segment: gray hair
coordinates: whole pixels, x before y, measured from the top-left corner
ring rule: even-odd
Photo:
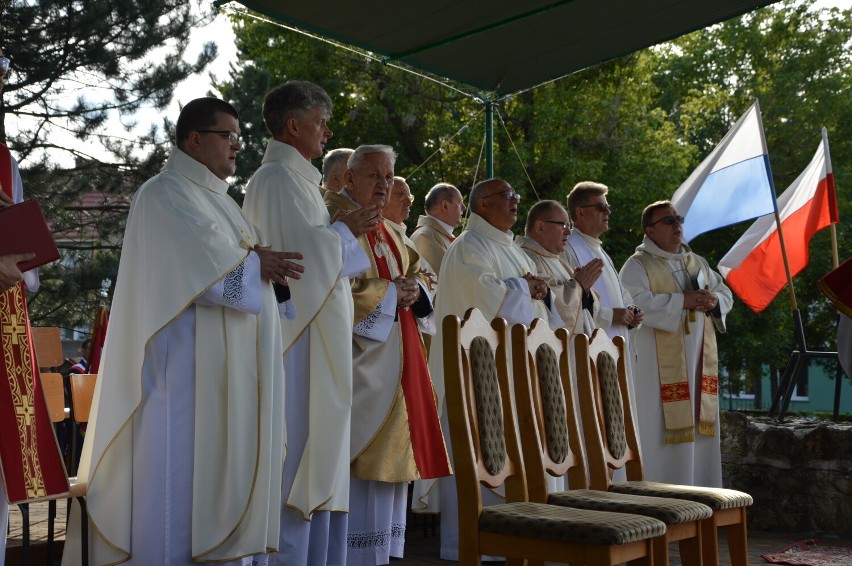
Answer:
[[[320,86],[306,81],[292,80],[274,88],[266,94],[263,105],[262,112],[267,129],[273,137],[280,135],[284,132],[286,121],[290,118],[315,108],[319,109],[329,117],[333,110],[333,104],[329,96]]]
[[[347,164],[347,168],[351,170],[357,169],[361,164],[365,155],[376,153],[383,153],[389,157],[392,166],[395,166],[397,155],[391,146],[379,144],[373,144],[371,145],[362,145],[356,148],[352,155],[349,158]]]
[[[438,183],[431,188],[424,199],[424,207],[427,211],[432,210],[446,200],[449,200],[454,195],[454,191],[458,191],[457,187],[448,183]]]
[[[325,184],[329,181],[332,173],[339,165],[343,165],[345,170],[346,162],[355,150],[348,148],[337,148],[327,153],[323,159],[322,166],[322,183]]]

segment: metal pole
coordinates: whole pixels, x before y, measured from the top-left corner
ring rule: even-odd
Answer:
[[[485,98],[485,133],[486,137],[485,144],[486,170],[486,178],[489,179],[494,177],[493,135],[493,118],[494,114],[493,109],[493,102],[491,98]]]

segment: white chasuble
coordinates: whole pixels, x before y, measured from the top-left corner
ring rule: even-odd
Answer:
[[[135,549],[143,553],[147,541],[132,537],[137,526],[132,523],[145,499],[132,496],[138,482],[147,480],[137,467],[144,464],[144,450],[137,436],[138,418],[145,418],[148,392],[143,393],[143,366],[156,367],[158,358],[193,356],[195,412],[191,459],[191,510],[187,514],[190,559],[197,561],[225,561],[261,553],[278,546],[279,509],[269,502],[279,500],[285,426],[280,326],[273,289],[266,281],[255,287],[260,296],[258,313],[212,304],[217,300],[195,302],[237,270],[243,269],[258,236],[227,193],[228,184],[179,149],[173,149],[162,172],[144,184],[135,194],[128,219],[108,333],[93,400],[91,417],[77,475],[88,484],[90,555],[93,564],[112,564],[133,558]],[[149,356],[146,349],[161,331],[176,323],[184,324],[190,311],[194,311],[194,350],[170,354],[167,340]],[[67,546],[62,563],[73,564],[80,555]],[[153,476],[169,473],[167,468],[147,470]],[[181,435],[181,429],[167,435]]]
[[[647,236],[637,249],[666,259],[680,293],[652,293],[645,266],[635,257],[628,258],[621,271],[622,281],[645,314],[642,326],[634,332],[634,344],[639,354],[636,368],[635,409],[646,480],[712,487],[722,487],[720,438],[718,432],[712,436],[696,434],[694,442],[666,444],[655,330],[682,333],[690,398],[696,401],[700,398],[701,368],[704,325],[702,320],[690,321],[689,311],[683,309],[684,291],[692,289],[690,279],[680,258],[691,253],[685,245],[683,254],[671,254],[660,249]],[[723,323],[733,304],[732,295],[719,274],[709,269],[704,258],[697,257],[705,266],[709,277],[706,286],[717,295]],[[704,313],[696,312],[696,317],[704,317]]]
[[[291,145],[269,139],[262,164],[248,184],[243,208],[247,218],[256,225],[276,251],[302,252],[305,271],[299,280],[289,279],[290,296],[296,311],[295,319],[282,321],[283,350],[288,368],[298,369],[298,374],[286,377],[292,388],[307,390],[307,404],[297,422],[295,414],[288,413],[288,427],[297,427],[304,446],[298,453],[287,452],[289,457],[298,459],[289,493],[285,495],[287,505],[300,511],[306,520],[317,510],[347,511],[349,498],[349,467],[350,419],[352,403],[352,323],[354,312],[348,277],[362,272],[369,267],[368,258],[346,226],[339,222],[330,227],[330,217],[322,197],[319,171]],[[295,350],[294,343],[307,339],[306,344]]]

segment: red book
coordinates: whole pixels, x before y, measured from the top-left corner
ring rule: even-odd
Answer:
[[[47,264],[60,258],[59,253],[38,202],[34,200],[26,200],[13,206],[0,208],[0,255],[19,254],[33,252],[37,255],[34,259],[18,264],[18,268],[23,272]]]

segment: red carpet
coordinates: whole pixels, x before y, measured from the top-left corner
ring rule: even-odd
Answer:
[[[812,539],[800,541],[781,551],[761,555],[767,562],[775,564],[783,564],[795,566],[852,566],[852,546],[829,546]]]

